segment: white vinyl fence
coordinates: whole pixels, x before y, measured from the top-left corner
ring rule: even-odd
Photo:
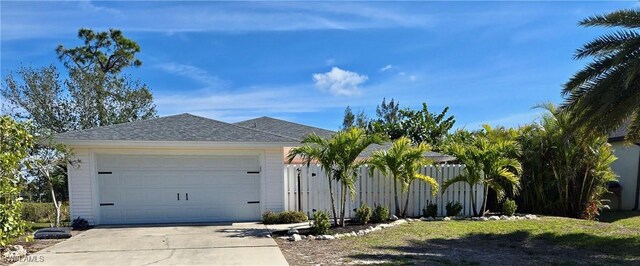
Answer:
[[[321,167],[313,164],[308,167],[304,165],[285,165],[285,184],[286,188],[285,205],[285,210],[299,210],[299,204],[302,210],[311,218],[314,210],[331,210],[328,180]],[[438,206],[438,215],[442,216],[446,214],[445,206],[449,202],[459,202],[464,207],[460,215],[472,215],[472,210],[469,185],[461,182],[452,185],[443,193],[442,189],[434,196],[431,192],[431,186],[416,179],[408,192],[410,196],[408,215],[415,217],[422,216],[422,210],[428,202],[435,202]],[[395,204],[393,196],[393,180],[382,175],[377,170],[371,177],[366,167],[360,167],[359,176],[356,182],[356,194],[353,198],[347,193],[348,197],[346,209],[346,218],[352,218],[356,215],[354,210],[364,202],[372,208],[376,205],[383,205],[388,207],[392,215],[395,209]],[[436,179],[442,188],[444,181],[457,176],[464,169],[464,165],[452,164],[444,164],[435,166],[424,167],[421,172]],[[483,192],[481,185],[476,185],[471,188],[477,196],[476,207],[480,211]],[[341,191],[341,186],[334,181],[332,185],[337,206],[339,206],[337,202]],[[300,182],[298,182],[298,168],[300,172]],[[297,186],[300,185],[300,192]],[[400,185],[397,186],[400,192]]]

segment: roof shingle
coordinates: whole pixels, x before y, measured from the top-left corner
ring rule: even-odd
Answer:
[[[224,142],[297,142],[298,140],[290,137],[240,126],[211,119],[188,114],[180,114],[176,115],[163,117],[95,128],[84,130],[68,132],[57,135],[55,138],[61,141],[70,140],[118,140],[141,141],[201,141]]]

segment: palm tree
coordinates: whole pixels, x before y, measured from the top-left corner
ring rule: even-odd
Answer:
[[[344,226],[345,213],[346,207],[347,190],[350,192],[351,196],[355,196],[355,181],[357,177],[357,169],[366,161],[362,160],[358,160],[358,156],[371,144],[381,144],[381,138],[376,135],[370,135],[360,128],[353,127],[336,133],[330,138],[323,138],[313,134],[308,136],[303,139],[302,146],[292,148],[288,155],[289,162],[293,161],[295,157],[300,156],[308,166],[313,162],[320,163],[321,167],[326,174],[328,179],[332,211],[335,225]],[[340,196],[340,220],[338,223],[338,217],[335,205],[335,199],[332,184],[333,180],[339,182],[342,187],[342,193]]]
[[[585,19],[578,24],[582,26],[591,27],[615,27],[621,29],[605,34],[586,44],[575,53],[574,59],[583,59],[589,57],[595,58],[572,77],[565,85],[563,92],[566,98],[563,108],[569,111],[578,125],[584,128],[592,129],[600,133],[607,133],[629,123],[626,137],[628,141],[640,141],[640,31],[640,9],[633,10],[622,10],[603,15],[593,16]]]
[[[407,193],[403,206],[400,205],[402,195],[398,191],[398,183],[400,183],[402,192],[406,192],[410,190],[413,181],[417,180],[421,180],[431,185],[433,194],[437,193],[438,188],[438,184],[436,180],[420,173],[420,169],[425,166],[433,163],[433,161],[426,158],[423,154],[431,149],[428,144],[422,143],[416,146],[411,146],[411,140],[405,137],[401,137],[393,142],[392,146],[387,150],[375,151],[367,162],[371,166],[369,169],[371,176],[374,170],[378,170],[384,175],[394,179],[394,189],[395,211],[396,216],[407,216],[409,196]]]
[[[522,170],[521,165],[515,157],[519,151],[519,146],[516,141],[507,137],[512,133],[494,129],[487,125],[483,125],[484,130],[474,135],[469,141],[469,143],[454,143],[450,145],[449,152],[456,156],[458,160],[465,164],[465,168],[462,174],[452,179],[447,180],[443,185],[444,189],[457,182],[464,182],[472,186],[476,184],[482,184],[484,193],[481,215],[485,215],[489,188],[493,189],[496,193],[499,201],[503,200],[508,189],[516,194],[520,185],[520,181],[518,175]],[[474,215],[478,215],[475,207],[477,194],[473,196],[473,190],[470,195],[472,202]]]

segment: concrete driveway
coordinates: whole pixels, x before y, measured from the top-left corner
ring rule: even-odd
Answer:
[[[207,225],[138,226],[132,227],[98,227],[82,233],[72,238],[36,253],[31,256],[43,256],[43,262],[19,263],[14,265],[148,265],[152,264],[171,265],[288,265],[276,243],[269,235],[269,231],[262,224],[244,223],[243,224]]]

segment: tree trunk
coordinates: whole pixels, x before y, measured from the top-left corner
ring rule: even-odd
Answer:
[[[334,224],[336,225],[338,224],[338,220],[335,205],[334,194],[332,188],[332,181],[333,180],[329,179],[329,188],[331,204],[332,212],[334,220]]]
[[[54,189],[53,184],[50,178],[49,174],[46,174],[46,178],[47,178],[52,198],[53,203],[56,210],[56,218],[55,227],[59,227],[60,225],[60,207],[61,203],[57,202]]]
[[[347,189],[346,185],[343,184],[342,187],[342,202],[341,211],[340,222],[340,226],[344,227],[345,225],[345,219],[346,201],[346,193]]]
[[[484,194],[483,197],[483,201],[482,205],[483,205],[482,209],[481,216],[485,216],[486,212],[486,208],[488,195],[488,185],[484,184],[483,185]]]
[[[478,216],[476,205],[476,200],[477,192],[474,196],[473,190],[473,186],[475,185],[468,184],[470,185],[470,197],[472,206],[473,214],[474,216]]]
[[[404,218],[406,218],[408,213],[408,207],[410,194],[411,188],[411,184],[410,182],[408,186],[407,193],[405,203],[403,207],[402,216]]]
[[[401,216],[400,213],[400,208],[398,196],[397,181],[395,178],[395,174],[394,176],[393,182],[394,184],[394,191],[395,209],[395,215],[397,216]]]

